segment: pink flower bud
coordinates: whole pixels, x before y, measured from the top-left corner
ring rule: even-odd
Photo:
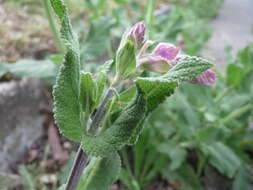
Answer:
[[[145,35],[146,27],[144,22],[140,22],[136,23],[132,28],[131,27],[128,33],[128,36],[133,38],[135,42],[137,48],[140,48],[144,42],[145,38]]]
[[[160,56],[156,56],[151,54],[140,58],[139,61],[139,66],[144,69],[147,70],[160,73],[165,73],[171,68],[173,64],[169,63],[171,62],[167,60]]]
[[[207,70],[199,75],[199,76],[195,78],[190,82],[202,85],[205,85],[209,86],[215,84],[215,83],[217,79],[216,74],[210,69]]]
[[[178,54],[180,50],[181,49],[172,44],[168,43],[159,43],[156,47],[153,52],[154,55],[158,55],[168,60],[173,60]]]

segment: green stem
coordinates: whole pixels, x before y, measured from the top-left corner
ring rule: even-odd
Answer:
[[[89,159],[90,159],[88,155],[82,150],[82,146],[80,144],[78,151],[76,155],[75,161],[74,163],[68,179],[67,181],[67,185],[66,190],[76,190],[76,188],[80,180],[81,174],[82,176],[83,171],[88,164]],[[111,86],[107,91],[106,95],[105,96],[97,110],[93,118],[91,118],[92,120],[91,126],[89,129],[89,133],[92,133],[90,134],[95,135],[97,132],[98,127],[105,115],[107,110],[104,107],[108,100],[113,96],[113,91]]]
[[[113,95],[113,90],[110,88],[109,88],[105,96],[105,97],[99,106],[93,118],[92,119],[93,121],[90,126],[88,130],[88,132],[89,134],[95,136],[98,131],[99,125],[103,119],[107,111],[105,107],[105,105],[108,101]]]
[[[147,33],[147,39],[151,38],[152,34],[152,32],[150,32],[152,29],[153,16],[154,4],[154,0],[149,0],[148,3],[146,12],[145,21],[148,27],[148,29],[146,33]]]
[[[53,36],[55,43],[60,51],[62,52],[60,53],[64,53],[64,47],[61,41],[61,39],[56,27],[52,14],[51,9],[50,3],[49,1],[51,0],[42,0],[43,2],[43,3],[47,17],[49,24],[51,30],[53,34]]]

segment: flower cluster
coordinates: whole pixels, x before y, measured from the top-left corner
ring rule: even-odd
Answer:
[[[180,59],[184,56],[180,52],[180,48],[175,46],[175,45],[168,43],[159,43],[154,49],[151,53],[144,54],[147,49],[151,43],[149,43],[151,42],[146,40],[145,35],[146,28],[144,23],[142,22],[138,22],[140,23],[137,23],[129,30],[127,34],[128,38],[132,39],[135,45],[136,49],[140,50],[139,51],[137,62],[138,62],[138,67],[151,71],[161,73],[165,73],[171,68],[177,64]],[[203,85],[213,85],[216,81],[217,78],[215,73],[210,69],[208,69],[208,70],[204,72],[190,82]]]

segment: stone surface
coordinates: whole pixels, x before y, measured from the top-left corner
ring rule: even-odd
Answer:
[[[24,79],[20,81],[15,81],[0,83],[0,171],[8,171],[9,166],[21,158],[27,148],[31,146],[42,134],[43,130],[43,123],[46,119],[46,115],[41,113],[41,110],[47,108],[47,99],[43,91],[43,86],[42,82],[37,79]]]
[[[249,43],[253,43],[253,0],[225,0],[224,4],[221,9],[219,13],[218,17],[211,22],[211,26],[213,29],[213,34],[211,38],[207,44],[205,48],[203,48],[203,55],[207,58],[211,59],[215,59],[215,61],[219,68],[226,63],[226,54],[224,50],[226,46],[232,46],[232,55],[234,56],[237,52],[239,50],[243,48],[249,44]]]

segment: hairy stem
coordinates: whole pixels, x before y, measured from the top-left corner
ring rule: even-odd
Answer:
[[[104,117],[106,113],[106,108],[104,107],[105,105],[108,101],[113,95],[113,90],[110,88],[109,88],[106,94],[104,99],[103,99],[96,112],[92,119],[92,122],[89,129],[88,128],[88,133],[91,135],[95,135],[100,124]]]
[[[76,190],[76,188],[80,180],[81,174],[82,176],[83,171],[87,165],[89,159],[87,154],[82,150],[82,146],[80,145],[72,168],[68,179],[67,182],[66,190]],[[95,135],[99,126],[100,122],[101,122],[105,115],[107,110],[104,107],[108,100],[113,96],[113,92],[112,88],[109,88],[104,98],[98,108],[94,116],[93,116],[91,125],[88,132],[93,135]]]
[[[87,165],[89,159],[87,154],[83,151],[81,145],[80,145],[78,149],[74,163],[72,168],[68,179],[67,182],[66,190],[75,190],[79,182],[81,176],[84,169]]]
[[[51,12],[51,8],[49,0],[43,0],[43,2],[45,10],[47,16],[51,31],[52,31],[54,40],[58,48],[61,52],[62,54],[64,51],[64,47],[62,43],[61,44],[61,40],[60,37],[56,28],[55,21],[54,23],[53,17]]]

